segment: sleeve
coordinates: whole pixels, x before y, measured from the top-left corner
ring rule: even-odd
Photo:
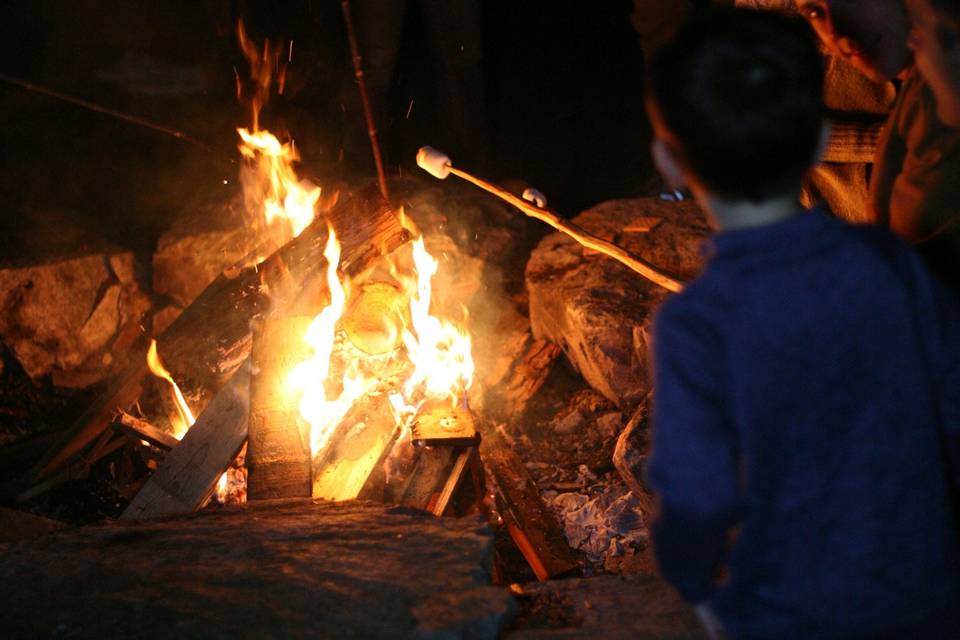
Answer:
[[[654,381],[654,423],[652,451],[647,471],[647,480],[657,496],[658,507],[650,527],[657,561],[662,574],[687,600],[696,603],[709,597],[714,577],[722,561],[728,533],[738,518],[737,446],[735,433],[725,415],[720,396],[722,349],[714,327],[703,315],[681,311],[675,297],[662,306],[654,324],[653,355]]]

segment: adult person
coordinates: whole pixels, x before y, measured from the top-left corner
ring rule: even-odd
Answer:
[[[877,0],[867,3],[857,0],[797,0],[797,7],[831,51],[875,81],[898,80],[902,85],[878,146],[870,187],[870,213],[872,221],[890,228],[917,248],[930,269],[960,294],[960,179],[960,130],[941,121],[934,92],[914,62],[908,43],[910,26],[903,0]]]

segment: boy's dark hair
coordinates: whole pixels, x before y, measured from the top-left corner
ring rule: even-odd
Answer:
[[[670,134],[665,141],[681,162],[709,189],[722,197],[760,201],[798,189],[816,151],[823,121],[823,63],[810,27],[801,21],[775,12],[717,8],[694,16],[652,60],[647,88],[658,119]]]

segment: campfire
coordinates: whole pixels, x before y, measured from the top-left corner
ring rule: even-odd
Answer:
[[[670,291],[679,290],[700,264],[694,247],[706,232],[698,210],[652,198],[608,203],[570,219],[547,207],[547,197],[519,178],[498,185],[467,172],[486,165],[492,173],[537,175],[564,206],[587,205],[593,194],[575,203],[539,171],[492,156],[484,164],[447,131],[427,100],[403,98],[403,118],[420,119],[416,130],[385,129],[384,157],[372,140],[374,164],[352,134],[338,153],[336,115],[360,118],[359,106],[333,109],[309,44],[254,40],[241,24],[235,77],[240,116],[222,107],[234,100],[233,77],[217,57],[221,90],[209,97],[219,119],[201,116],[188,125],[197,138],[164,125],[187,124],[129,103],[124,108],[150,118],[125,119],[190,150],[191,174],[169,190],[160,172],[150,196],[162,201],[150,232],[105,233],[112,247],[77,242],[79,257],[41,249],[16,265],[0,265],[0,385],[2,426],[16,422],[19,433],[0,430],[0,506],[79,526],[78,537],[96,529],[98,542],[65,554],[99,574],[79,581],[100,586],[139,573],[160,584],[170,574],[163,565],[198,548],[223,555],[205,565],[247,575],[227,582],[266,592],[329,572],[329,585],[299,594],[365,617],[367,604],[407,615],[406,589],[426,575],[415,618],[444,621],[466,612],[461,629],[476,623],[486,606],[469,591],[482,586],[502,617],[534,580],[556,585],[555,577],[636,571],[647,560],[645,463],[647,414],[646,327],[652,308]],[[184,598],[242,631],[248,621],[217,591],[213,607],[191,590],[218,583],[206,576],[185,576]],[[343,46],[341,65],[362,89],[361,48]],[[103,117],[113,99],[73,87]],[[276,605],[247,594],[232,603],[256,613]],[[348,625],[352,632],[379,629],[377,615]],[[315,128],[293,116],[314,105]],[[55,563],[42,579],[74,575]],[[157,606],[180,607],[177,596],[163,593]],[[507,147],[517,131],[503,128],[498,144]],[[412,153],[422,143],[437,143],[465,164],[430,146]],[[5,557],[40,568],[30,554]],[[58,233],[72,221],[49,221]],[[393,618],[384,629],[406,628]],[[104,570],[100,554],[116,563]],[[82,628],[97,629],[92,614]]]

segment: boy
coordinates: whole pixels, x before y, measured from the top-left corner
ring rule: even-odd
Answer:
[[[938,115],[938,105],[930,86],[915,65],[908,44],[909,22],[903,0],[796,0],[796,5],[828,47],[875,80],[902,79],[902,86],[878,146],[870,191],[871,215],[875,221],[889,228],[915,246],[930,268],[960,294],[960,179],[960,129],[945,125]]]
[[[803,211],[797,203],[801,181],[827,137],[823,121],[821,61],[807,26],[775,13],[728,10],[692,20],[662,51],[651,66],[648,106],[655,133],[653,154],[667,182],[690,188],[717,228],[703,275],[661,306],[654,327],[654,433],[647,478],[660,504],[650,528],[661,573],[689,600],[714,614],[733,637],[955,637],[960,594],[960,553],[951,497],[959,476],[949,470],[960,448],[960,344],[957,309],[930,278],[915,255],[884,228],[847,225],[820,210]]]

